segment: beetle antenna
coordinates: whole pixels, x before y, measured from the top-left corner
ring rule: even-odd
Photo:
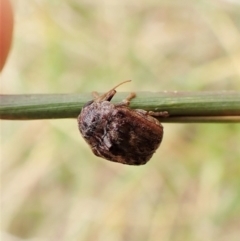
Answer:
[[[95,101],[100,102],[105,100],[110,101],[114,95],[115,95],[116,91],[115,89],[121,85],[125,83],[129,82],[132,80],[128,80],[124,81],[119,84],[113,88],[109,90],[109,91],[102,95],[97,97],[96,99],[95,97]]]
[[[128,82],[131,82],[131,80],[127,80],[125,81],[124,81],[119,84],[111,89],[111,90],[109,91],[114,90],[121,85]]]

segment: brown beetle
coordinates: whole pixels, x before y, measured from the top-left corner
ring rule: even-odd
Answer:
[[[129,80],[121,83],[106,93],[100,96],[95,92],[93,93],[94,99],[85,104],[81,112],[78,117],[78,127],[83,137],[89,145],[95,155],[111,161],[131,165],[142,165],[149,161],[152,156],[161,143],[163,135],[163,126],[152,116],[168,116],[168,112],[155,112],[129,108],[130,100],[136,96],[135,93],[131,93],[127,98],[118,104],[114,104],[110,102],[113,97],[116,93],[116,88],[121,84],[131,81]]]

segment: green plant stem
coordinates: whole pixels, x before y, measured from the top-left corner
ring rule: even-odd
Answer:
[[[162,122],[217,122],[240,122],[240,92],[234,91],[222,91],[214,92],[210,91],[200,92],[175,92],[166,91],[157,93],[147,92],[138,92],[136,97],[131,102],[130,107],[134,109],[141,109],[155,111],[168,111],[170,117],[164,118],[160,118]],[[17,120],[49,119],[58,118],[76,118],[85,103],[92,99],[91,94],[46,94],[24,95],[0,95],[0,119]],[[126,98],[129,93],[125,93],[117,93],[112,102],[117,103]]]

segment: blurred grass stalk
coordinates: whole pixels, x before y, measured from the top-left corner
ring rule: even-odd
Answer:
[[[168,111],[170,117],[164,118],[160,118],[161,122],[184,123],[209,123],[213,122],[217,123],[228,122],[240,122],[240,92],[234,91],[215,91],[193,92],[165,91],[156,93],[150,92],[137,92],[137,97],[131,101],[130,107],[136,109],[143,109],[149,111]],[[85,103],[92,99],[91,94],[45,94],[23,95],[0,95],[0,119],[15,120],[51,119],[60,118],[76,118]],[[113,103],[118,103],[128,95],[128,93],[119,92],[114,98]]]

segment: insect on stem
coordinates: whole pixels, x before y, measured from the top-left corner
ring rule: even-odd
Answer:
[[[136,95],[135,93],[131,93],[128,97],[120,102],[114,104],[110,102],[113,97],[117,92],[115,89],[119,86],[127,82],[131,82],[128,80],[117,85],[101,96],[95,94],[96,98],[92,101],[88,102],[82,109],[78,117],[78,124],[79,130],[83,137],[89,145],[96,156],[101,157],[107,160],[124,164],[133,165],[142,165],[148,162],[160,145],[163,137],[163,127],[158,120],[153,117],[154,116],[165,116],[166,112],[151,112],[151,115],[145,110],[134,110],[129,107],[129,103]]]

